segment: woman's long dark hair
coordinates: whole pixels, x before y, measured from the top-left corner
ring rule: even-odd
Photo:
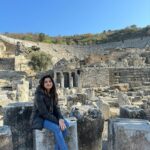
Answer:
[[[45,92],[46,90],[44,86],[44,81],[46,78],[50,78],[53,84],[52,89],[51,87],[50,93],[55,104],[59,103],[58,102],[58,95],[56,91],[56,87],[53,79],[50,75],[46,75],[42,77],[39,82],[40,86],[40,88],[42,88]]]

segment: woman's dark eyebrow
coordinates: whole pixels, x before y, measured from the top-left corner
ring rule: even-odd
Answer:
[[[47,82],[53,82],[51,81],[44,81]]]

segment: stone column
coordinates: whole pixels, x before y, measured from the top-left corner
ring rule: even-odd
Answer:
[[[61,76],[61,88],[64,88],[64,76],[63,72],[60,72]]]
[[[7,125],[11,127],[12,134],[13,150],[33,150],[33,137],[32,133],[30,129],[30,117],[33,105],[33,103],[29,102],[19,102],[15,103],[11,103],[4,107],[4,125]]]
[[[72,88],[73,88],[73,79],[72,74],[73,73],[69,72],[69,87]]]
[[[54,71],[54,82],[56,86],[57,84],[57,72]]]
[[[77,74],[77,70],[75,73],[77,86],[79,89],[81,87],[80,80],[80,76],[81,75]]]

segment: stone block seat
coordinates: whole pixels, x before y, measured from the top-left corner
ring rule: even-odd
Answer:
[[[42,130],[38,130],[38,129],[33,130],[33,146],[34,150],[52,150],[54,149],[55,141],[54,135],[52,131],[51,133],[48,129],[43,128]],[[70,150],[78,150],[78,145],[77,128],[77,121],[75,117],[68,117],[70,118],[65,118],[69,123],[69,128],[67,130],[68,134],[66,138],[65,137],[66,144],[67,142],[68,148]]]
[[[12,139],[12,135],[11,128],[9,126],[5,125],[4,126],[0,126],[0,150],[12,150],[13,148]]]
[[[109,146],[108,144],[109,149],[107,150],[150,150],[150,122],[146,120],[140,119],[135,119],[119,118],[109,119],[108,134],[108,138]]]
[[[136,106],[132,106],[131,104],[131,106],[127,105],[125,106],[121,106],[120,109],[120,118],[128,118],[143,119],[147,119],[146,112],[145,114],[144,110]]]

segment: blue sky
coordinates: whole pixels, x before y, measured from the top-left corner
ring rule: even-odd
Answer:
[[[135,24],[140,27],[144,27],[145,26],[150,25],[150,0],[1,0],[0,7],[0,32],[10,32],[23,33],[30,32],[37,33],[42,32],[48,34],[52,36],[63,35],[69,35],[89,33],[99,33],[105,30],[112,29],[110,30],[119,29]]]

